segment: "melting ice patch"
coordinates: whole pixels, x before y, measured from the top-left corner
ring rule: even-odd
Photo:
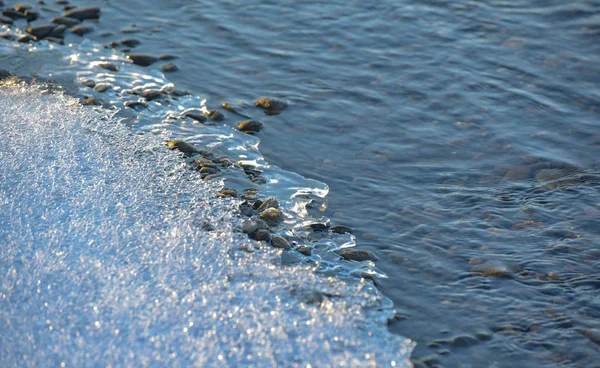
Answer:
[[[235,214],[236,201],[215,199],[214,189],[191,170],[157,138],[135,134],[105,111],[82,107],[73,100],[37,87],[14,83],[0,88],[0,247],[0,366],[164,366],[407,366],[412,343],[388,332],[385,321],[392,314],[390,302],[368,282],[316,275],[308,265],[281,266],[280,252],[250,240],[235,230],[240,221]]]

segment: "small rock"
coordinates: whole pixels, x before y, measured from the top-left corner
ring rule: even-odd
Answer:
[[[335,225],[330,228],[330,230],[334,233],[342,234],[347,233],[351,234],[353,233],[352,229],[346,226],[340,225]]]
[[[254,211],[252,207],[247,203],[249,202],[244,202],[240,204],[239,208],[240,212],[243,216],[250,217],[254,214]]]
[[[291,247],[288,241],[284,238],[278,235],[275,235],[271,237],[271,247],[287,250],[291,249]]]
[[[39,25],[26,28],[26,32],[32,35],[38,39],[42,39],[48,36],[51,36],[56,28],[60,26],[61,25],[51,24],[42,24],[44,25]]]
[[[0,80],[3,79],[9,78],[13,76],[10,72],[4,69],[0,69]]]
[[[130,54],[126,57],[131,60],[132,60],[133,63],[140,66],[149,66],[156,62],[159,59],[155,57],[150,55],[142,54]]]
[[[94,91],[102,93],[112,88],[112,86],[108,83],[99,83],[95,85],[94,90]]]
[[[132,48],[137,46],[141,43],[139,40],[135,39],[123,39],[119,41],[119,43],[125,46]]]
[[[247,234],[252,234],[256,232],[257,230],[262,229],[268,229],[269,226],[267,225],[265,221],[259,219],[251,218],[246,220],[242,223],[242,231]]]
[[[226,188],[224,188],[217,192],[217,196],[220,197],[237,197],[238,195],[237,191],[234,189]]]
[[[304,303],[307,304],[314,304],[319,305],[323,302],[324,298],[323,293],[320,292],[316,290],[312,291],[312,292],[305,296]]]
[[[142,96],[143,97],[148,101],[150,101],[158,99],[162,97],[163,97],[163,95],[161,91],[157,89],[148,89],[143,91]]]
[[[98,63],[97,65],[102,68],[110,71],[117,72],[119,71],[119,67],[116,65],[112,63],[108,62],[100,62],[102,63]]]
[[[27,17],[23,14],[24,13],[19,12],[14,9],[10,8],[6,8],[2,10],[2,13],[3,15],[12,19],[23,19]]]
[[[39,16],[39,13],[31,10],[26,10],[24,13],[27,22],[31,22],[37,20]]]
[[[81,84],[87,87],[94,88],[95,84],[96,84],[94,80],[92,79],[89,79],[81,81]]]
[[[253,239],[259,241],[263,241],[261,240],[267,241],[269,240],[271,236],[269,231],[265,229],[258,229],[253,235]]]
[[[475,345],[479,343],[479,341],[477,338],[467,335],[461,335],[453,338],[451,342],[451,345],[455,347],[469,347]]]
[[[164,63],[160,68],[162,72],[170,73],[171,72],[175,72],[179,70],[179,68],[173,63]]]
[[[312,230],[317,231],[325,231],[329,229],[329,223],[313,223],[309,225]]]
[[[274,115],[278,114],[287,107],[287,102],[283,100],[271,97],[264,97],[258,99],[254,101],[255,106],[260,107],[264,109],[266,114],[270,115]]]
[[[195,154],[199,152],[194,146],[188,143],[181,140],[172,140],[168,142],[167,141],[167,145],[172,151],[176,149],[188,156]]]
[[[71,31],[75,34],[82,36],[89,33],[93,31],[94,29],[93,27],[81,24],[82,25],[77,25],[71,28]]]
[[[354,261],[366,261],[368,260],[373,261],[377,259],[375,255],[371,252],[366,250],[353,249],[347,248],[335,252],[345,260]]]
[[[17,42],[22,43],[28,43],[35,40],[35,38],[33,36],[29,35],[21,35],[17,40]]]
[[[201,178],[205,181],[208,181],[218,178],[218,175],[216,174],[209,174],[204,176]]]
[[[241,197],[247,200],[256,200],[258,196],[258,190],[254,188],[248,188],[250,189],[245,189]]]
[[[264,177],[255,177],[251,179],[250,179],[252,183],[259,185],[262,185],[267,183],[267,179]]]
[[[305,245],[301,245],[296,248],[296,251],[308,257],[309,256],[311,256],[312,252],[312,248],[309,247]]]
[[[64,17],[74,18],[79,20],[94,19],[98,19],[100,16],[100,8],[96,7],[84,7],[72,9],[63,14],[63,18]]]
[[[64,45],[64,39],[55,37],[47,36],[44,40],[55,43],[59,44]]]
[[[33,9],[31,4],[23,3],[19,3],[21,4],[16,4],[14,7],[15,10],[19,12],[23,13],[27,10]]]
[[[216,110],[211,110],[205,115],[208,116],[211,120],[216,121],[222,121],[224,118],[224,116],[220,111]]]
[[[144,102],[136,101],[126,101],[124,104],[125,107],[135,109],[139,107],[146,108],[149,106]]]
[[[268,208],[279,208],[279,204],[278,200],[274,197],[270,197],[261,202],[260,203],[258,208],[257,209],[260,213]],[[259,202],[258,200],[257,203]]]
[[[193,112],[195,111],[191,111],[189,112],[185,112],[183,115],[199,122],[203,123],[207,121],[207,118],[203,115],[201,113]]]
[[[73,18],[65,17],[58,17],[53,19],[52,18],[51,22],[57,24],[62,24],[68,27],[72,27],[77,25],[81,23],[81,21],[77,19]]]
[[[484,277],[494,277],[498,278],[509,279],[513,278],[513,271],[507,267],[501,264],[487,263],[475,265],[472,269],[473,274]]]
[[[244,120],[246,121],[239,122],[237,126],[237,129],[245,133],[257,132],[261,129],[263,124],[261,122],[254,120]]]
[[[259,213],[259,217],[270,225],[272,226],[276,226],[278,224],[283,221],[283,216],[281,212],[277,209],[275,208],[267,208]]]

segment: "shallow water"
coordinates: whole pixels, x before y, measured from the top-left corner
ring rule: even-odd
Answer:
[[[594,367],[598,360],[599,261],[598,236],[600,207],[598,153],[600,146],[598,103],[600,96],[598,1],[380,1],[375,3],[331,1],[326,4],[274,1],[268,2],[228,1],[210,2],[183,0],[168,3],[132,1],[106,4],[96,32],[88,37],[102,43],[128,37],[142,40],[135,52],[178,54],[179,71],[168,76],[175,85],[207,98],[207,106],[216,107],[223,101],[250,101],[265,94],[289,99],[290,107],[278,116],[264,116],[260,110],[248,109],[243,112],[263,121],[266,127],[259,133],[261,153],[269,163],[329,185],[328,206],[323,215],[355,229],[357,246],[374,251],[380,258],[376,266],[390,278],[377,280],[381,290],[393,300],[399,315],[390,330],[417,341],[414,359],[437,354],[428,360],[439,366],[551,366]],[[198,136],[194,126],[176,126],[176,132],[187,138]],[[137,121],[137,129],[161,132],[155,121]],[[242,119],[225,112],[229,127]],[[138,33],[119,34],[116,30],[128,28]],[[113,36],[101,36],[107,29],[116,29]]]

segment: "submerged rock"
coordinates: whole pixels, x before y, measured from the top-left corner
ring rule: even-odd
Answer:
[[[261,241],[268,241],[271,237],[271,235],[269,231],[265,229],[258,229],[252,236],[254,240]]]
[[[274,115],[278,114],[287,107],[287,102],[283,100],[271,97],[264,97],[255,100],[254,102],[255,106],[260,107],[264,109],[266,114],[270,115]]]
[[[270,225],[275,226],[283,221],[283,217],[282,212],[275,208],[267,208],[259,213],[259,217]]]
[[[270,197],[261,202],[257,201],[256,203],[259,203],[257,209],[259,212],[263,211],[268,208],[279,208],[279,203],[276,197]]]
[[[102,68],[110,71],[117,72],[119,71],[119,67],[116,65],[112,63],[108,62],[100,62],[102,63],[98,63],[97,65]]]
[[[340,225],[335,225],[330,228],[330,230],[334,233],[342,234],[347,233],[351,234],[353,233],[352,229],[346,226]]]
[[[194,146],[184,141],[180,140],[172,140],[166,143],[170,150],[178,150],[188,156],[192,156],[191,155],[199,152]]]
[[[209,118],[214,121],[222,121],[224,118],[224,116],[220,111],[216,110],[209,110],[205,115]]]
[[[59,17],[51,19],[51,22],[56,24],[60,24],[64,25],[68,27],[72,27],[80,24],[82,22],[79,20],[74,18],[66,17]]]
[[[365,261],[369,260],[373,261],[377,259],[377,258],[371,251],[347,248],[340,250],[336,251],[336,253],[346,260],[357,261]]]
[[[238,123],[237,128],[239,130],[245,133],[252,133],[257,132],[261,130],[263,124],[259,121],[255,120],[246,120]]]
[[[77,25],[71,28],[71,32],[80,36],[82,36],[91,32],[95,29],[94,28],[90,26],[84,25]]]
[[[158,58],[151,55],[143,54],[130,54],[126,57],[131,60],[132,60],[133,63],[140,66],[149,66],[155,63],[158,59]]]
[[[125,46],[132,48],[137,46],[141,43],[139,40],[135,39],[123,39],[119,41],[119,43]]]
[[[162,72],[175,72],[179,70],[179,68],[173,63],[165,63],[160,68]]]
[[[254,218],[250,218],[250,219],[245,220],[242,225],[242,231],[247,234],[252,234],[256,232],[257,230],[262,229],[268,229],[269,227],[265,221],[258,219]]]
[[[49,36],[54,37],[61,37],[66,29],[65,25],[60,25],[54,24],[48,23],[50,24],[46,24],[29,27],[25,31],[38,39],[42,39]]]
[[[271,247],[287,250],[291,249],[291,247],[288,241],[284,238],[278,235],[275,235],[271,237]]]
[[[100,8],[96,7],[84,7],[72,9],[63,14],[63,17],[67,17],[76,19],[80,20],[93,19],[98,19],[100,16]]]

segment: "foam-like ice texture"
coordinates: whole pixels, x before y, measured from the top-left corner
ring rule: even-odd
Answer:
[[[0,325],[0,367],[174,366],[405,366],[413,343],[388,333],[385,322],[391,313],[389,301],[377,293],[371,284],[357,280],[318,276],[307,265],[281,266],[279,252],[249,240],[234,230],[240,223],[234,212],[235,201],[215,199],[214,190],[158,139],[133,133],[106,112],[78,105],[74,100],[29,85],[11,84],[0,87]]]

